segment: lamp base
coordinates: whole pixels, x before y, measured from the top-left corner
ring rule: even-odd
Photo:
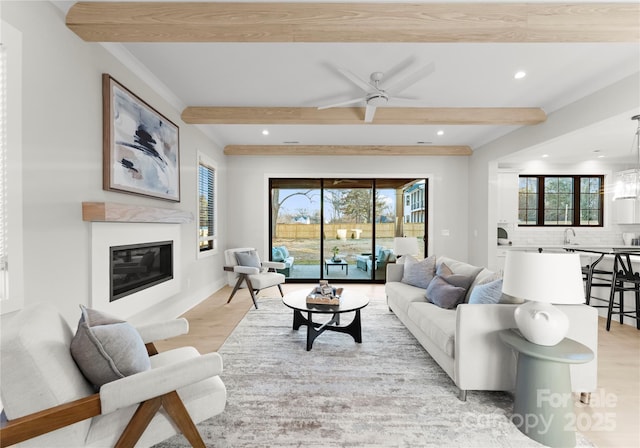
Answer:
[[[569,321],[566,314],[551,304],[547,303],[530,301],[518,306],[515,310],[514,315],[518,328],[524,337],[529,341],[535,344],[546,346],[554,346],[564,339],[569,329]]]

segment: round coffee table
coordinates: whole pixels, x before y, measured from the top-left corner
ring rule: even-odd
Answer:
[[[306,351],[311,350],[314,340],[325,331],[329,330],[348,334],[352,336],[357,343],[362,343],[361,328],[361,321],[360,310],[368,305],[370,299],[363,297],[356,297],[343,292],[339,305],[323,305],[311,304],[307,305],[306,300],[307,295],[312,291],[309,290],[300,290],[284,296],[283,301],[285,305],[293,310],[293,329],[297,330],[303,325],[307,326],[307,342]],[[340,313],[355,312],[354,320],[346,326],[340,326]],[[326,323],[313,322],[313,314],[333,314],[332,318]],[[306,317],[302,314],[306,312]]]

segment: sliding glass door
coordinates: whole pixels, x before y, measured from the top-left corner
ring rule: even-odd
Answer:
[[[395,237],[414,237],[418,243],[415,256],[422,258],[426,252],[427,184],[426,179],[371,179],[349,178],[315,179],[275,179],[270,179],[270,198],[271,260],[285,262],[286,268],[282,271],[290,281],[316,281],[320,279],[343,282],[359,282],[384,281],[386,277],[386,264],[396,262],[397,255],[394,251]]]

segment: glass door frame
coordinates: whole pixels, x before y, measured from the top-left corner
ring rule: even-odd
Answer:
[[[319,246],[318,261],[320,265],[318,273],[320,277],[291,277],[287,274],[287,282],[294,283],[308,283],[323,279],[345,283],[384,283],[384,278],[375,279],[375,268],[369,271],[366,279],[360,276],[356,278],[348,275],[344,278],[335,278],[328,274],[325,265],[325,251],[331,244],[326,232],[332,228],[326,221],[325,192],[332,189],[329,182],[341,179],[351,180],[358,184],[370,182],[371,196],[371,222],[366,224],[371,225],[371,238],[370,247],[365,251],[371,253],[370,257],[375,257],[374,253],[376,248],[378,222],[385,215],[378,216],[375,204],[377,192],[382,189],[397,189],[402,183],[407,184],[424,182],[424,224],[422,242],[424,256],[428,253],[429,213],[429,180],[427,176],[421,177],[409,176],[411,177],[395,176],[391,178],[381,178],[344,176],[339,178],[328,177],[316,178],[276,177],[268,179],[269,213],[268,219],[269,231],[269,238],[268,249],[271,256],[276,238],[275,232],[278,226],[273,222],[273,188],[282,188],[273,185],[279,181],[304,183],[306,181],[313,183],[319,182],[319,186],[309,187],[311,189],[318,189],[320,193],[319,206]],[[392,214],[395,218],[394,231],[394,236],[405,236],[399,234],[398,218],[400,219],[404,230],[405,208],[403,194],[402,214],[398,214],[400,205],[395,198],[395,209]],[[385,188],[383,184],[393,185],[394,181],[398,186]],[[357,265],[350,265],[353,270],[358,269]],[[349,233],[349,237],[354,238],[353,233]],[[375,258],[371,263],[375,267]],[[335,270],[338,268],[333,266],[331,270]],[[407,187],[402,187],[403,193]],[[349,255],[357,257],[355,253]]]

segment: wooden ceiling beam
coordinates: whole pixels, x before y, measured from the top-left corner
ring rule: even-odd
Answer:
[[[362,156],[366,155],[393,156],[468,156],[472,154],[470,146],[416,146],[352,145],[229,145],[224,148],[224,155],[249,156]]]
[[[187,107],[182,113],[182,120],[189,124],[200,124],[291,125],[364,125],[364,108],[339,107],[321,110],[311,107],[298,108],[294,107]],[[533,125],[546,121],[546,113],[541,108],[450,108],[380,107],[376,111],[372,124],[385,125]]]
[[[445,3],[239,3],[175,2],[78,2],[69,9],[66,19],[67,26],[85,41],[98,42],[417,42],[636,42],[640,41],[640,28],[637,21],[640,16],[640,4],[636,3]]]

